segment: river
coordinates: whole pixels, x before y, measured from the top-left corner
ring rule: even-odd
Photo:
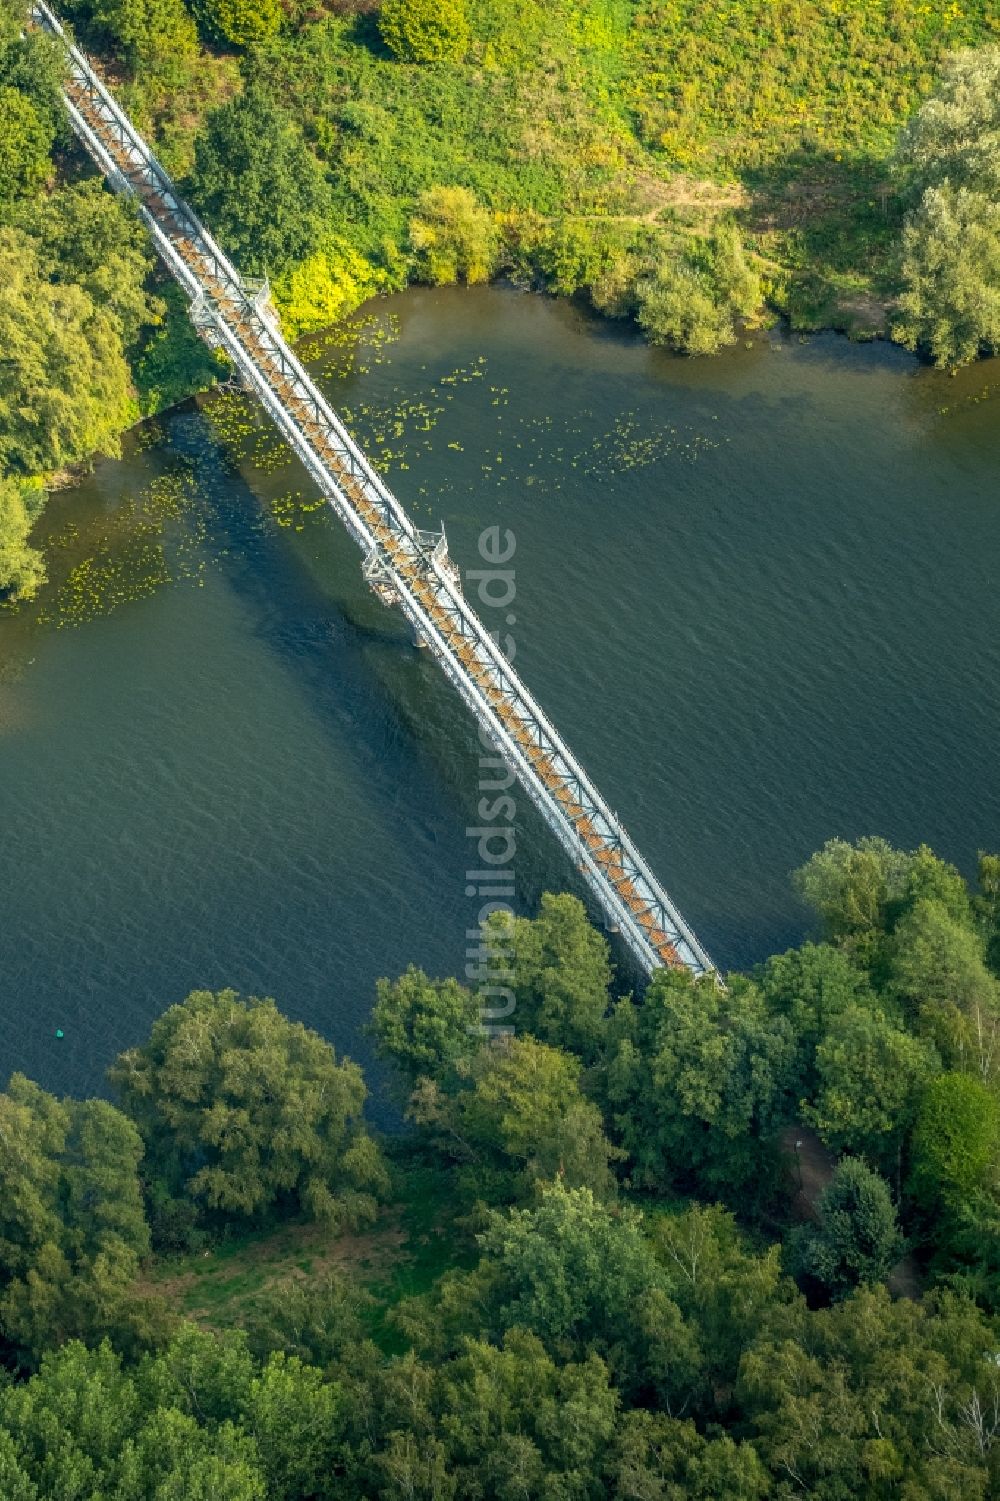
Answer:
[[[770,331],[710,360],[677,360],[569,305],[504,289],[417,291],[368,307],[351,327],[306,343],[312,366],[422,526],[444,521],[455,560],[475,569],[480,530],[495,524],[513,531],[516,598],[494,621],[515,640],[518,666],[721,967],[745,966],[803,938],[809,919],[792,894],[788,873],[827,838],[876,832],[907,848],[923,840],[972,874],[977,848],[1000,848],[1000,463],[996,361],[949,381],[892,348]],[[53,581],[36,604],[0,618],[0,1073],[20,1068],[57,1091],[97,1090],[115,1051],[143,1038],[154,1015],[198,985],[266,994],[370,1068],[364,1025],[377,977],[416,962],[435,973],[459,972],[477,903],[465,893],[479,778],[474,728],[432,662],[362,584],[358,556],[267,426],[241,397],[229,394],[179,409],[127,436],[125,455],[54,499],[46,519]],[[522,797],[515,871],[523,911],[546,889],[573,889],[574,876]]]

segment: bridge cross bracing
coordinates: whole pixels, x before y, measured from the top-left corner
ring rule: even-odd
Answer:
[[[64,97],[74,131],[113,189],[133,197],[161,257],[189,298],[192,321],[205,339],[227,355],[244,384],[259,400],[363,553],[365,578],[385,602],[399,605],[418,639],[424,642],[588,884],[610,926],[618,930],[643,971],[684,966],[697,975],[715,970],[710,959],[613,813],[463,595],[458,571],[449,557],[444,533],[420,531],[368,462],[282,336],[264,287],[246,283],[181,196],[149,147],[43,0],[34,0],[31,22],[60,40],[68,58]]]

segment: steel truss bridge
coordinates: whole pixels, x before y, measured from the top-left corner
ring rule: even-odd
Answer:
[[[362,551],[364,575],[380,598],[401,608],[419,641],[426,645],[586,881],[612,929],[617,929],[646,974],[661,966],[685,967],[697,975],[715,970],[711,960],[613,813],[461,592],[459,573],[449,557],[444,534],[419,530],[361,452],[283,338],[265,287],[243,279],[181,196],[149,147],[47,5],[35,0],[31,21],[61,42],[69,65],[63,94],[74,131],[114,191],[134,197],[160,256],[190,299],[190,316],[204,339],[226,353],[246,389],[255,394]]]

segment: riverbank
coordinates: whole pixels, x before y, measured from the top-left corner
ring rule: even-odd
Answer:
[[[787,6],[750,0],[728,7],[724,27],[709,0],[571,3],[527,7],[496,0],[466,15],[463,0],[388,0],[384,14],[340,0],[337,9],[275,5],[258,15],[238,5],[166,0],[147,16],[97,0],[68,0],[63,9],[139,126],[245,274],[268,276],[289,337],[329,325],[381,291],[503,278],[583,301],[608,318],[638,325],[651,342],[694,355],[715,352],[778,316],[799,332],[832,327],[857,338],[898,337],[954,366],[993,346],[993,330],[961,314],[989,257],[952,265],[947,289],[934,281],[937,256],[963,255],[963,232],[936,244],[934,224],[925,225],[926,255],[902,234],[915,174],[896,155],[901,130],[957,47],[984,47],[1000,30],[992,5],[900,7],[814,0]],[[25,598],[37,589],[43,564],[29,541],[46,475],[112,452],[133,415],[158,413],[218,380],[219,367],[191,330],[180,293],[158,273],[145,282],[150,247],[126,208],[101,194],[82,153],[72,145],[58,95],[58,59],[35,32],[0,57],[0,75],[31,122],[11,187],[7,315],[24,338],[0,435],[7,475],[0,483],[0,589]],[[29,351],[57,340],[65,348],[36,393],[66,410],[63,432],[36,419],[45,402],[22,399],[39,379]],[[73,314],[44,325],[53,285]],[[25,0],[2,0],[19,32]]]
[[[683,304],[728,297],[713,267],[712,237],[725,225],[736,229],[762,305],[802,331],[832,328],[860,337],[891,334],[908,176],[893,166],[899,131],[935,82],[942,60],[957,47],[983,45],[1000,36],[1000,20],[991,4],[896,6],[814,0],[796,6],[744,0],[721,11],[708,0],[570,3],[536,6],[496,0],[462,13],[461,43],[442,43],[432,62],[395,56],[368,4],[318,7],[237,44],[216,26],[179,51],[148,37],[141,58],[86,18],[88,4],[77,1],[84,33],[113,69],[125,102],[174,174],[199,191],[211,110],[239,98],[247,80],[277,102],[322,173],[321,214],[293,251],[262,251],[293,333],[328,322],[376,290],[398,290],[409,281],[477,280],[498,272],[563,295],[581,294],[610,316],[634,316],[652,267],[681,265],[684,275],[670,290]],[[262,188],[281,199],[281,172],[249,151],[250,118],[232,115],[224,152],[210,167],[217,210],[226,222],[225,191],[215,183],[221,167],[240,178],[232,210],[244,219]],[[697,349],[682,316],[663,338]],[[468,194],[441,209],[427,208],[434,194]],[[260,111],[252,120],[259,138],[276,126]]]

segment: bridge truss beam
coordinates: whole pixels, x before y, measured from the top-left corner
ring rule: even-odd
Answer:
[[[76,135],[115,191],[133,196],[160,256],[188,296],[193,324],[209,343],[225,352],[246,388],[255,394],[364,555],[364,575],[383,600],[397,604],[513,773],[591,889],[609,924],[618,931],[646,974],[661,966],[685,967],[697,975],[715,970],[711,960],[613,813],[463,595],[458,572],[448,555],[445,534],[419,531],[355,443],[282,336],[264,288],[246,283],[175,187],[149,147],[43,0],[34,0],[31,21],[59,40],[67,55],[66,106]]]

